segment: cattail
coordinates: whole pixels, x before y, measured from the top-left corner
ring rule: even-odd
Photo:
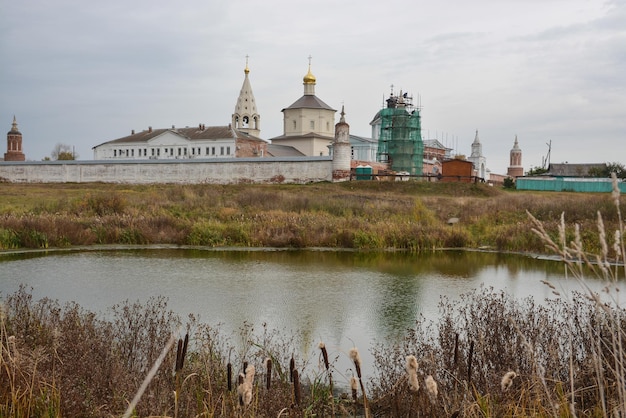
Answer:
[[[253,384],[255,373],[255,369],[254,365],[249,365],[245,370],[245,376],[244,380],[251,385]]]
[[[239,402],[239,403],[242,407],[244,404],[244,396],[245,392],[244,381],[245,377],[241,372],[238,377],[238,382],[237,391]]]
[[[243,403],[245,406],[249,406],[252,401],[252,385],[245,383],[244,386]]]
[[[232,365],[229,361],[229,363],[227,363],[227,383],[228,391],[230,392],[232,389]]]
[[[350,380],[350,384],[353,401],[356,403],[357,402],[358,390],[358,384],[357,380],[353,375]]]
[[[431,400],[433,402],[435,401],[438,395],[438,388],[437,384],[432,375],[428,375],[425,380],[425,383],[426,389]]]
[[[419,390],[419,384],[417,376],[418,363],[416,357],[412,355],[408,355],[406,359],[406,367],[408,379],[409,387],[411,391],[415,392]]]
[[[239,384],[237,390],[240,406],[247,406],[252,402],[252,397],[253,384],[255,373],[255,367],[252,365],[250,365],[245,368],[245,374],[241,373],[239,375]]]
[[[503,377],[501,381],[501,388],[503,392],[506,392],[512,386],[514,378],[518,375],[513,371],[508,371]]]
[[[177,353],[175,369],[176,372],[181,371],[184,365],[184,360],[186,355],[189,337],[188,333],[186,333],[184,341],[181,339],[178,340]]]
[[[293,378],[294,400],[296,405],[300,405],[301,399],[301,391],[298,372],[295,368],[292,373]]]
[[[272,368],[272,360],[268,357],[265,362],[266,368],[266,389],[269,390],[271,386]]]
[[[469,351],[467,368],[468,368],[467,372],[468,378],[468,387],[471,382],[472,368],[472,360],[474,347],[474,343],[475,342],[471,341]]]
[[[293,382],[293,374],[295,370],[295,361],[293,355],[292,355],[289,366],[290,370],[289,377],[290,375],[290,381]]]
[[[353,347],[349,352],[349,355],[355,366],[358,378],[361,379],[361,360],[360,355],[357,348]]]
[[[246,380],[242,380],[244,381],[238,385],[237,391],[239,400],[239,404],[242,406],[247,406],[251,403],[252,399],[252,384]]]
[[[321,350],[324,363],[325,367],[328,372],[329,369],[329,365],[328,354],[324,343],[320,341],[319,346],[320,350]]]

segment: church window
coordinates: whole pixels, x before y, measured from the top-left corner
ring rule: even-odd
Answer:
[[[315,123],[314,121],[310,121],[310,127],[313,131],[315,128]]]
[[[113,155],[115,158],[117,155],[117,150],[114,149],[113,152],[114,150]]]
[[[211,150],[211,154],[214,155],[216,154],[216,150],[215,147],[212,147]]]
[[[232,148],[228,147],[226,149],[226,155],[230,155],[230,151],[231,149]]]
[[[176,149],[178,150],[178,156],[181,156],[182,155],[182,151],[181,148]]]
[[[157,148],[156,153],[157,151],[157,156],[160,156],[160,148]]]
[[[220,147],[220,155],[224,155],[224,147],[222,147],[224,146]]]
[[[206,146],[205,155],[209,155],[210,149],[211,148],[207,147]]]
[[[186,157],[187,153],[187,148],[184,148],[183,151],[183,153]]]

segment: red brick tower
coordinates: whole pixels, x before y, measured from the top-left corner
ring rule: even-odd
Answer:
[[[523,176],[522,155],[522,151],[519,147],[517,135],[515,137],[514,145],[510,152],[510,165],[508,168],[507,175],[514,179],[517,177]]]
[[[12,129],[7,133],[7,151],[4,155],[4,161],[25,161],[25,155],[22,151],[22,135],[17,128],[17,124],[15,116],[14,116],[12,125]]]

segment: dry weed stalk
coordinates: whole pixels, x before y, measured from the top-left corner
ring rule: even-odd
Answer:
[[[122,418],[129,418],[134,412],[134,410],[141,397],[151,381],[155,376],[161,364],[165,358],[167,354],[174,344],[175,340],[176,342],[175,334],[172,334],[169,340],[163,349],[161,353],[155,362],[139,388],[133,399],[128,406]]]
[[[586,296],[594,305],[597,324],[605,326],[610,330],[610,335],[601,335],[599,330],[590,323],[589,330],[594,337],[595,344],[591,344],[592,360],[596,377],[596,388],[604,417],[613,416],[626,416],[626,361],[624,357],[624,331],[620,311],[619,289],[613,285],[626,276],[626,267],[624,245],[624,226],[620,206],[620,192],[616,175],[612,172],[612,188],[611,197],[615,206],[618,219],[618,229],[613,233],[613,245],[609,245],[602,215],[598,210],[596,222],[600,247],[600,254],[587,254],[584,248],[579,224],[574,224],[574,239],[568,244],[566,236],[565,216],[562,212],[558,230],[559,239],[556,243],[545,230],[543,223],[527,212],[534,226],[533,230],[550,250],[559,255],[564,264],[566,277],[572,276],[581,286]],[[613,305],[610,305],[601,298],[599,294],[591,290],[586,282],[587,272],[595,279],[605,280],[606,284],[604,291],[608,296]],[[570,354],[570,398],[569,409],[575,417],[575,395],[573,361]],[[552,288],[555,295],[560,296],[553,286],[543,282]],[[607,398],[609,392],[615,393],[615,398]],[[607,378],[616,383],[607,386]]]

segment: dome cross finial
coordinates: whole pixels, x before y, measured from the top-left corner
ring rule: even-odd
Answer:
[[[314,75],[312,74],[311,69],[311,63],[312,57],[310,54],[308,58],[309,62],[309,65],[307,74],[303,77],[304,84],[313,85],[316,83],[316,79]]]

